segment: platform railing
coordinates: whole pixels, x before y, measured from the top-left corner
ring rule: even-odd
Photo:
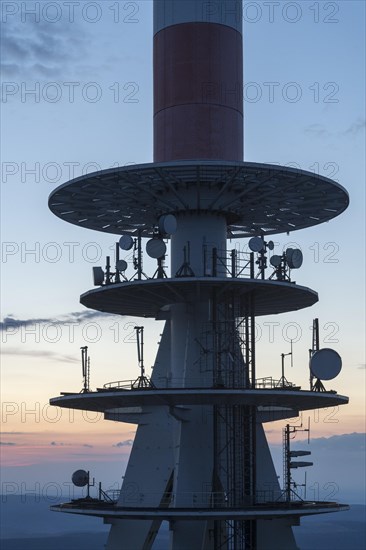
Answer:
[[[105,491],[105,492],[109,499],[113,501],[115,504],[118,500],[120,495],[120,489],[112,489],[114,490],[109,490]]]
[[[281,281],[291,282],[290,274],[290,270],[287,265],[280,268],[276,268],[270,264],[266,255],[256,258],[253,252],[240,251],[238,249],[226,250],[204,246],[203,248],[201,269],[199,274],[193,272],[186,256],[184,256],[184,262],[181,267],[172,277],[217,277],[241,279],[254,279],[273,280],[274,277]],[[141,262],[140,265],[135,257],[128,261],[124,261],[125,270],[123,272],[118,270],[117,265],[115,271],[111,271],[110,257],[107,255],[107,263],[105,272],[100,268],[94,268],[99,270],[99,282],[95,282],[96,286],[102,286],[126,282],[132,282],[138,280],[169,279],[165,267],[165,257],[158,259],[158,267],[152,275],[147,274],[142,271]],[[128,264],[132,264],[135,272],[131,275],[127,275]],[[135,270],[140,266],[140,269]]]
[[[149,389],[159,390],[170,389],[235,389],[253,389],[249,387],[221,385],[219,386],[203,384],[203,377],[195,379],[191,377],[189,381],[190,385],[183,385],[185,381],[183,378],[176,378],[160,377],[158,380],[154,381],[154,386],[151,387],[141,388],[136,387],[136,380],[126,380],[109,382],[103,385],[103,389],[114,390],[126,390]],[[255,389],[272,389],[295,388],[300,387],[295,384],[296,383],[288,382],[284,386],[282,380],[269,376],[256,379],[255,384]]]
[[[74,500],[72,504],[77,507],[99,508],[104,505],[129,508],[175,508],[190,509],[194,508],[211,509],[250,509],[256,507],[285,507],[298,506],[312,504],[319,504],[324,501],[315,502],[303,500],[300,496],[292,495],[291,500],[287,501],[285,497],[285,493],[279,489],[269,490],[260,490],[256,491],[255,496],[244,495],[239,500],[236,495],[235,501],[230,494],[224,491],[214,492],[192,492],[168,493],[162,496],[161,493],[140,492],[138,485],[135,490],[128,489],[125,492],[116,490],[103,492],[98,499],[84,499]],[[336,505],[336,500],[331,503]],[[108,498],[103,497],[108,494]],[[70,505],[71,503],[67,503],[66,506]]]
[[[256,379],[255,386],[256,389],[280,389],[284,387],[288,388],[292,388],[299,387],[294,383],[286,381],[286,385],[283,384],[283,380],[281,379],[275,379],[272,377],[262,377],[264,378],[260,378]]]
[[[122,389],[129,390],[133,389],[133,386],[134,380],[125,380],[121,381],[117,381],[109,382],[103,385],[103,389]]]

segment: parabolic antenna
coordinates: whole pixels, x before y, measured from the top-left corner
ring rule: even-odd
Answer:
[[[163,240],[154,238],[148,241],[146,245],[146,251],[148,255],[152,258],[158,259],[164,256],[166,252],[166,246]]]
[[[103,269],[100,267],[93,267],[93,275],[94,285],[96,286],[100,286],[103,284],[105,275]]]
[[[262,238],[258,237],[254,237],[250,239],[248,244],[251,251],[254,252],[260,252],[264,247],[265,246],[263,241]]]
[[[333,379],[340,373],[342,366],[342,360],[339,354],[335,350],[328,348],[324,348],[317,351],[311,356],[310,363],[310,369],[313,376],[321,380],[329,380]]]
[[[303,255],[300,249],[294,249],[290,248],[286,250],[286,258],[288,265],[291,269],[296,269],[300,268],[303,262]]]
[[[274,243],[272,240],[268,242],[267,245],[268,249],[272,251],[274,248]]]
[[[159,222],[158,224],[160,233],[164,235],[174,235],[177,229],[177,222],[176,217],[172,214],[168,214],[160,217]]]
[[[123,260],[118,260],[116,264],[116,268],[119,272],[123,272],[127,270],[128,265],[126,261],[122,259]]]
[[[130,250],[133,246],[134,242],[132,237],[129,235],[124,235],[120,238],[119,243],[119,245],[122,250],[126,250],[126,251]]]
[[[75,486],[79,487],[83,487],[87,485],[89,482],[89,475],[87,471],[83,470],[79,470],[75,471],[72,476],[72,482]]]
[[[270,259],[270,263],[273,267],[277,267],[281,264],[281,260],[282,260],[281,256],[275,255],[273,255]]]

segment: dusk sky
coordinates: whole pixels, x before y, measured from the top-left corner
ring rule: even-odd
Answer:
[[[137,323],[145,326],[146,366],[152,365],[164,322],[103,315],[84,308],[79,303],[79,295],[92,288],[92,266],[105,264],[105,255],[111,254],[117,237],[84,229],[61,221],[50,212],[46,203],[52,190],[74,176],[113,166],[152,162],[152,1],[148,0],[83,2],[2,2],[2,135],[1,166],[2,306],[1,317],[2,437],[3,481],[17,487],[68,483],[75,468],[88,468],[99,481],[119,484],[133,439],[135,426],[103,421],[101,415],[74,413],[48,406],[48,400],[63,391],[81,391],[80,346],[88,345],[91,357],[91,385],[93,389],[111,381],[132,379],[138,376],[133,326]],[[303,311],[257,319],[257,375],[281,377],[281,353],[289,353],[291,338],[294,342],[294,364],[285,366],[287,379],[309,389],[308,355],[313,317],[319,317],[321,346],[335,348],[343,358],[342,374],[325,386],[351,398],[348,407],[311,413],[313,438],[365,432],[365,294],[365,32],[365,2],[348,0],[336,2],[245,2],[244,7],[244,111],[245,161],[291,165],[335,179],[350,192],[350,205],[346,212],[329,223],[273,238],[278,252],[294,243],[303,250],[304,264],[296,274],[296,282],[319,292],[319,303]],[[284,421],[267,426],[271,443],[279,445]],[[143,269],[152,275],[155,265],[147,258]],[[229,243],[228,248],[247,247],[247,240]],[[347,439],[341,454],[347,457]]]

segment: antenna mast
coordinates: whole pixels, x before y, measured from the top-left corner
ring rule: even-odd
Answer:
[[[140,368],[140,374],[132,385],[133,388],[149,388],[154,387],[153,384],[149,378],[145,376],[144,359],[144,326],[135,326],[134,328],[136,332],[137,351],[139,370]]]
[[[320,347],[319,340],[319,318],[313,319],[312,338],[312,348],[309,352],[309,361],[315,352],[319,351]],[[311,391],[325,391],[325,388],[320,379],[315,377],[311,371],[310,368],[310,387]],[[314,382],[314,378],[317,380]]]
[[[278,384],[279,387],[282,387],[291,386],[291,385],[287,380],[285,376],[285,357],[290,355],[291,359],[291,367],[293,367],[293,342],[291,339],[291,350],[290,352],[286,354],[282,353],[281,356],[281,378]]]
[[[82,392],[85,393],[90,391],[90,358],[88,355],[88,348],[87,346],[83,346],[82,348],[81,346],[82,365],[83,387]]]
[[[308,436],[308,445],[310,441],[310,418],[308,418],[308,428],[302,428],[302,423],[300,427],[294,426],[287,424],[283,431],[284,456],[283,487],[283,493],[284,493],[286,502],[290,502],[293,494],[296,498],[301,498],[291,487],[297,487],[297,484],[292,480],[291,471],[292,469],[302,467],[312,466],[313,462],[303,461],[293,461],[292,458],[306,456],[311,454],[311,451],[291,451],[290,444],[290,440],[295,438],[298,431],[307,432]],[[305,481],[305,494],[306,492],[306,479]]]

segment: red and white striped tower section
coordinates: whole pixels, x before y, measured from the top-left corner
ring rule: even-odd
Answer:
[[[325,177],[287,167],[243,162],[243,102],[242,1],[234,0],[154,0],[154,163],[109,169],[77,178],[59,187],[50,195],[49,207],[61,219],[86,228],[123,236],[121,248],[128,251],[133,244],[135,257],[130,275],[118,260],[115,268],[95,268],[95,288],[81,295],[80,303],[89,308],[118,315],[165,320],[165,325],[150,380],[143,375],[133,384],[114,382],[92,392],[86,382],[83,390],[51,399],[51,404],[62,407],[103,412],[106,420],[138,424],[119,498],[114,502],[104,498],[81,500],[51,508],[56,511],[101,517],[111,525],[106,550],[150,550],[163,521],[170,522],[170,550],[296,550],[292,528],[303,515],[338,511],[347,507],[333,502],[305,502],[291,492],[291,461],[287,460],[285,491],[281,490],[263,429],[263,423],[295,417],[302,411],[348,403],[347,397],[326,391],[320,381],[306,391],[282,378],[276,381],[270,376],[260,381],[256,376],[255,317],[294,311],[311,306],[319,300],[316,292],[291,280],[290,268],[299,268],[301,252],[290,249],[268,265],[268,255],[273,247],[267,235],[291,232],[331,220],[348,207],[348,195],[342,186]],[[142,268],[142,241],[148,237],[147,252],[159,262],[155,274],[149,277]],[[227,238],[249,238],[250,251],[227,250]],[[170,276],[165,269],[165,240],[170,240]]]
[[[243,57],[242,34],[242,2],[235,0],[220,1],[186,0],[156,0],[154,6],[154,162],[164,162],[192,159],[243,161]]]

